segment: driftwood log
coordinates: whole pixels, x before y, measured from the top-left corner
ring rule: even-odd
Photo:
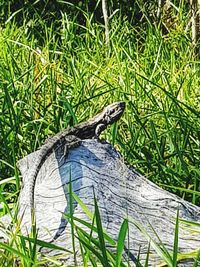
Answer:
[[[50,241],[56,236],[54,243],[67,249],[71,250],[71,244],[70,227],[69,222],[64,228],[63,213],[69,213],[69,194],[67,186],[71,178],[72,184],[72,189],[91,211],[94,211],[94,191],[96,196],[98,203],[104,228],[109,235],[115,239],[117,238],[121,224],[127,215],[139,222],[156,242],[159,242],[158,238],[155,233],[155,231],[165,246],[169,249],[173,248],[175,224],[177,213],[177,209],[179,209],[179,217],[185,219],[192,221],[200,221],[200,208],[187,202],[176,196],[160,188],[126,165],[118,152],[108,143],[95,140],[84,140],[80,146],[69,151],[67,159],[63,158],[63,148],[60,148],[49,156],[46,160],[40,171],[36,180],[35,191],[35,215],[37,228],[39,229],[38,238],[46,241]],[[27,205],[29,196],[26,195],[28,182],[27,178],[37,156],[37,151],[19,161],[18,165],[22,174],[24,186],[21,191],[20,198],[20,209],[19,214],[22,218],[22,229],[25,234],[30,230],[31,221],[30,218],[30,209]],[[130,252],[130,256],[131,266],[135,266],[134,261],[140,249],[140,255],[141,263],[145,259],[148,249],[148,242],[138,229],[131,223],[129,223],[129,244],[126,245]],[[185,253],[200,248],[200,235],[194,234],[185,226],[179,228],[179,251]],[[148,266],[158,266],[162,261],[151,246],[150,262]],[[88,219],[80,206],[74,203],[74,216],[81,218],[87,221]],[[61,258],[68,264],[73,262],[72,256],[66,254]],[[62,252],[53,250],[53,251],[46,250],[44,253],[53,255]],[[179,266],[192,266],[191,260],[180,264]]]

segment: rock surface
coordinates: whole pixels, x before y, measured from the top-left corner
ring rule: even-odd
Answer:
[[[55,244],[71,250],[70,224],[63,217],[63,213],[69,213],[69,182],[71,178],[73,190],[91,211],[94,211],[94,192],[97,199],[104,228],[109,235],[116,240],[124,218],[132,218],[141,224],[146,230],[154,241],[159,242],[158,237],[168,249],[173,249],[175,223],[178,209],[181,218],[193,221],[200,221],[200,208],[187,202],[155,185],[126,165],[118,152],[109,143],[102,143],[96,140],[84,140],[81,145],[77,148],[70,150],[67,159],[63,158],[63,148],[59,148],[56,152],[51,154],[46,160],[40,171],[36,180],[35,191],[35,215],[37,228],[39,229],[38,238],[46,241],[50,241],[55,237]],[[31,220],[30,209],[27,205],[29,196],[26,194],[29,183],[28,179],[28,175],[35,161],[38,152],[36,151],[19,161],[18,165],[22,174],[24,186],[21,191],[20,198],[20,209],[19,214],[22,218],[22,228],[24,233],[30,230]],[[140,259],[144,262],[148,248],[148,241],[131,221],[129,224],[129,241],[125,247],[129,247],[131,266],[134,266],[134,260],[137,256],[140,248]],[[179,252],[189,252],[200,247],[200,234],[192,233],[187,226],[180,226],[179,233]],[[81,218],[87,221],[88,219],[80,206],[74,203],[74,216]],[[158,266],[161,260],[153,250],[151,245],[150,266]],[[71,263],[74,259],[68,254],[62,257],[66,263]],[[61,251],[44,251],[50,254],[61,253]],[[192,266],[190,262],[184,262],[182,266]]]

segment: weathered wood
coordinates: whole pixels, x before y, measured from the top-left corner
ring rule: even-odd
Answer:
[[[133,170],[127,167],[120,155],[109,143],[102,143],[95,140],[84,140],[81,146],[70,151],[67,159],[62,158],[63,152],[63,148],[59,149],[48,157],[41,169],[36,180],[35,191],[35,212],[37,228],[39,229],[38,238],[49,242],[55,235],[59,233],[59,228],[62,224],[62,214],[68,211],[68,192],[67,187],[71,175],[73,190],[92,211],[94,204],[93,188],[97,199],[100,210],[104,228],[113,238],[117,239],[120,226],[124,218],[128,215],[141,223],[155,241],[159,241],[151,227],[155,230],[159,237],[168,249],[173,248],[175,223],[178,208],[180,211],[180,217],[190,220],[196,221],[200,221],[200,208],[187,202],[176,196],[160,188]],[[28,197],[26,194],[29,183],[27,179],[29,173],[37,157],[38,152],[34,152],[26,157],[19,161],[19,167],[22,174],[24,186],[21,191],[20,198],[20,210],[19,214],[22,218],[23,233],[27,233],[30,229],[31,221],[30,208],[27,208],[27,201]],[[139,247],[140,249],[140,259],[145,259],[148,247],[148,242],[133,224],[129,224],[129,246],[131,254],[137,258]],[[200,247],[200,236],[194,235],[186,227],[180,228],[179,237],[179,252],[189,252]],[[66,228],[55,241],[55,243],[71,250],[70,224],[67,224]],[[152,252],[149,266],[157,266],[161,260],[151,248]],[[74,216],[88,220],[80,207],[76,205],[74,212]],[[74,260],[69,255],[64,259],[68,263]],[[191,266],[191,263],[183,263],[183,266]],[[51,253],[55,254],[56,252],[45,251]],[[134,260],[132,264],[134,267]]]

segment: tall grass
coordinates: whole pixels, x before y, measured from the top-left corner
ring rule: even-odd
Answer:
[[[58,31],[54,32],[52,27],[45,26],[44,21],[41,27],[41,35],[44,45],[40,46],[32,30],[34,23],[41,25],[40,21],[26,23],[20,28],[13,23],[7,24],[6,28],[1,30],[0,45],[1,109],[1,119],[0,123],[2,148],[1,153],[1,176],[5,178],[18,173],[15,166],[16,160],[29,153],[41,145],[45,138],[66,127],[71,126],[92,116],[110,102],[121,100],[127,101],[127,108],[124,117],[118,124],[118,128],[114,127],[105,133],[104,137],[114,142],[130,163],[156,183],[174,187],[167,188],[190,200],[194,203],[198,203],[199,173],[199,104],[199,74],[198,61],[193,61],[191,49],[187,39],[182,32],[177,43],[177,36],[162,37],[157,28],[150,24],[145,32],[138,33],[127,21],[117,17],[112,19],[109,54],[104,44],[103,30],[100,25],[92,23],[91,17],[86,17],[87,22],[85,27],[76,24],[75,20],[70,20],[64,13]],[[17,178],[16,185],[19,190],[19,179]]]
[[[89,220],[85,221],[74,216],[72,211],[65,215],[73,230],[72,239],[77,250],[70,251],[62,247],[37,239],[37,225],[33,222],[31,233],[28,237],[20,234],[20,222],[16,223],[13,231],[5,230],[5,235],[7,239],[7,243],[0,242],[0,260],[1,266],[13,266],[13,264],[21,264],[20,266],[69,266],[69,264],[63,265],[59,260],[70,256],[74,256],[75,264],[70,266],[84,266],[127,267],[134,262],[137,267],[147,267],[151,258],[153,249],[160,259],[159,266],[163,266],[176,267],[178,263],[185,261],[193,263],[193,267],[199,266],[200,254],[199,249],[189,251],[186,253],[179,253],[178,239],[180,223],[189,227],[192,234],[199,233],[200,229],[200,223],[189,221],[179,219],[179,212],[177,212],[174,234],[174,244],[170,251],[165,245],[159,237],[155,230],[153,229],[155,235],[157,239],[156,241],[151,237],[144,227],[133,218],[129,217],[123,220],[122,224],[119,230],[117,242],[103,229],[99,210],[95,196],[94,198],[94,215],[88,208],[71,190],[70,198],[76,200]],[[129,224],[133,224],[140,232],[142,236],[146,239],[149,244],[147,252],[146,258],[141,264],[140,254],[140,250],[136,256],[131,253],[131,257],[129,259],[129,251],[127,245],[129,237],[127,233]],[[56,256],[46,255],[37,251],[37,246],[61,252]],[[80,247],[81,255],[77,256],[77,251]],[[3,229],[1,225],[1,231]]]
[[[199,138],[200,134],[199,85],[200,68],[198,60],[194,60],[193,53],[188,36],[182,29],[183,18],[179,18],[179,28],[170,34],[163,36],[157,27],[149,23],[145,29],[134,27],[124,18],[117,14],[111,19],[110,32],[110,47],[105,47],[104,42],[104,30],[101,25],[93,22],[91,15],[84,14],[86,22],[85,26],[77,24],[76,19],[63,14],[61,21],[55,21],[60,26],[55,29],[54,24],[47,26],[39,16],[34,20],[24,22],[22,26],[17,26],[13,20],[9,21],[4,28],[0,28],[0,138],[1,145],[0,158],[1,180],[0,185],[2,206],[0,210],[2,215],[7,213],[16,201],[20,186],[20,179],[16,163],[18,159],[37,149],[44,141],[48,135],[52,135],[65,128],[86,120],[91,117],[109,103],[120,100],[125,101],[127,106],[123,118],[104,133],[103,137],[113,143],[121,152],[128,162],[134,165],[136,169],[154,182],[196,204],[200,204],[199,181],[199,169],[200,153]]]

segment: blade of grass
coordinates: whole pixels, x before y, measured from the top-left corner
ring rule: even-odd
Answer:
[[[70,215],[70,221],[71,219],[70,223],[71,229],[72,245],[73,252],[75,265],[77,265],[76,253],[75,240],[75,233],[74,224],[73,215],[74,211],[73,204],[73,197],[72,180],[71,173],[71,169],[70,167],[69,182],[69,199]]]
[[[92,220],[93,218],[93,214],[83,202],[78,196],[78,195],[73,192],[72,191],[72,195],[75,200],[80,206],[81,208],[88,217],[88,218]]]
[[[97,201],[94,193],[94,198],[95,212],[96,226],[97,224],[98,236],[99,240],[102,253],[103,257],[103,266],[105,267],[109,267],[110,265],[108,261],[106,250],[105,242],[104,237],[102,225],[101,220],[99,209],[97,203]]]
[[[28,237],[21,235],[17,235],[24,240],[26,240],[34,244],[35,243],[40,246],[43,247],[44,247],[57,250],[64,251],[71,254],[74,252],[72,251],[71,251],[59,246],[52,243],[47,242],[39,239]]]
[[[199,249],[194,263],[193,266],[194,267],[198,267],[200,263],[200,249]]]
[[[128,220],[126,219],[125,218],[120,228],[119,235],[118,234],[117,249],[116,266],[117,267],[119,267],[121,263],[123,251],[124,250],[125,240],[128,229]]]
[[[150,245],[151,245],[149,241],[149,243],[147,253],[144,267],[148,267],[149,260],[150,252]]]
[[[104,263],[105,265],[105,261],[102,255],[102,253],[98,252],[94,247],[85,240],[85,235],[80,232],[83,232],[79,230],[81,229],[78,230],[77,228],[78,232],[77,230],[78,235],[77,238],[81,243],[84,247],[85,247],[91,252],[99,259],[103,266],[105,266]],[[109,264],[108,266],[110,266]]]
[[[173,254],[173,267],[176,267],[177,266],[177,262],[178,248],[178,243],[179,227],[179,208],[177,211],[176,223],[175,228],[174,239]]]

